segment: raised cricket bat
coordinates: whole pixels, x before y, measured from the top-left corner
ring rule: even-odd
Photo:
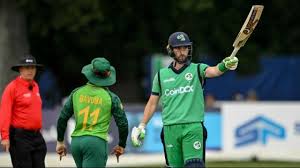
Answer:
[[[256,26],[261,16],[264,6],[262,5],[253,5],[242,27],[233,44],[234,49],[230,56],[231,58],[235,56],[240,48],[243,47],[246,42],[252,33]]]

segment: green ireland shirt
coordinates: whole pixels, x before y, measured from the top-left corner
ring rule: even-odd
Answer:
[[[75,128],[71,136],[73,137],[78,136],[86,136],[84,135],[96,136],[103,139],[107,141],[108,137],[108,132],[111,119],[111,116],[113,116],[115,120],[119,130],[119,146],[125,147],[128,134],[128,122],[121,102],[118,96],[113,93],[107,89],[102,87],[98,87],[89,83],[85,85],[72,91],[63,108],[59,117],[57,125],[58,141],[62,141],[64,139],[64,135],[66,128],[68,119],[74,114],[76,123]]]
[[[174,69],[171,64],[169,67],[161,69],[159,72],[159,79],[158,78],[158,74],[156,74],[153,83],[152,90],[152,94],[159,94],[161,103],[163,108],[162,113],[162,119],[164,125],[169,125],[185,123],[202,122],[204,121],[204,102],[203,91],[200,79],[206,75],[204,75],[206,68],[209,66],[205,64],[200,64],[200,66],[194,63],[190,63],[189,65],[185,66],[179,70]],[[200,73],[198,76],[198,72]],[[160,83],[158,80],[160,79]]]

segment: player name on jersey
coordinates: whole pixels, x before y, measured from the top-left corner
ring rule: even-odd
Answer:
[[[85,95],[80,95],[79,101],[81,102],[79,103],[84,103],[97,105],[102,104],[102,98],[95,96],[93,97]]]

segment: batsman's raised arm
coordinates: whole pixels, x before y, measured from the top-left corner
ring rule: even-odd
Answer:
[[[226,57],[226,58],[222,60],[222,62],[215,66],[209,67],[206,68],[205,73],[205,77],[207,78],[211,78],[216,77],[221,75],[228,70],[235,70],[237,68],[238,64],[238,58],[236,57]]]

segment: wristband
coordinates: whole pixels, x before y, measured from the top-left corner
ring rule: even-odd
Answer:
[[[141,128],[145,128],[146,126],[146,124],[144,123],[140,123],[138,127]]]
[[[224,72],[226,72],[228,70],[225,65],[226,64],[222,62],[218,64],[218,67],[219,71]]]

